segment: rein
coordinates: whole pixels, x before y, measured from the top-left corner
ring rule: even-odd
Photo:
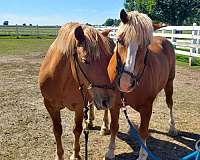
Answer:
[[[136,87],[138,87],[141,79],[144,73],[144,71],[147,65],[147,61],[149,53],[150,52],[148,48],[147,49],[145,53],[144,61],[144,65],[141,73],[139,75],[139,73],[136,75],[130,72],[125,70],[124,68],[125,64],[122,64],[120,56],[119,57],[118,47],[119,39],[117,42],[117,48],[116,53],[117,51],[116,55],[117,61],[117,65],[116,69],[117,69],[118,78],[120,78],[123,72],[124,73],[125,73],[129,75],[135,83],[132,83],[131,87],[130,85],[131,88],[135,86],[133,85],[136,84]]]
[[[83,131],[85,136],[85,160],[88,160],[88,146],[89,130],[87,125],[88,115],[89,108],[88,105],[88,100],[87,100],[83,90],[84,84],[81,84],[80,78],[78,72],[78,68],[83,75],[85,79],[89,82],[89,86],[86,88],[89,90],[93,88],[109,89],[113,90],[115,89],[114,86],[105,84],[102,85],[94,84],[90,81],[88,77],[82,68],[80,64],[77,56],[78,56],[76,51],[73,55],[73,59],[75,68],[75,71],[79,87],[79,89],[82,99],[84,105],[83,110],[84,115],[83,113],[83,115],[86,126]]]

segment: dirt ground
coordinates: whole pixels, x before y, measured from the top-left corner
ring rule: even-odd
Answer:
[[[53,160],[55,155],[55,142],[53,133],[51,120],[43,104],[41,95],[37,85],[38,72],[42,57],[39,52],[37,54],[25,56],[2,56],[0,59],[0,160]],[[165,99],[163,91],[160,93],[154,104],[152,117],[150,125],[151,135],[148,140],[147,144],[151,150],[163,160],[176,160],[188,154],[194,149],[195,141],[200,139],[200,72],[177,66],[174,94],[174,109],[177,129],[179,130],[179,136],[173,138],[167,135],[168,127],[169,111],[165,103]],[[120,120],[120,128],[116,144],[116,159],[121,160],[132,160],[136,159],[139,149],[138,145],[127,135],[128,127],[124,117],[121,113]],[[99,160],[103,158],[109,142],[109,136],[100,136],[99,131],[102,121],[103,111],[96,111],[96,119],[94,123],[96,127],[96,130],[91,130],[89,137],[89,160]],[[68,159],[72,152],[73,135],[72,132],[74,114],[66,109],[62,111],[62,123],[64,130],[63,135],[63,139],[65,151],[65,159]],[[138,123],[139,123],[139,117],[138,113],[131,109],[128,110],[131,119]],[[81,154],[84,158],[84,140],[82,134],[81,139]]]

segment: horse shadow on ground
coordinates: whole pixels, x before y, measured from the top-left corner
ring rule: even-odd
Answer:
[[[178,136],[174,137],[169,136],[167,133],[155,130],[150,130],[151,133],[154,133],[168,136],[174,139],[174,142],[165,141],[163,140],[157,139],[151,136],[148,138],[147,143],[148,148],[157,156],[162,160],[177,160],[193,152],[192,150],[195,150],[195,144],[198,139],[200,139],[200,134],[191,133],[189,132],[185,132],[179,131],[179,132]],[[118,136],[117,137],[123,141],[124,141],[134,150],[130,153],[124,153],[116,155],[116,160],[136,160],[138,156],[140,147],[135,142],[127,133],[118,132]],[[180,142],[182,144],[184,144],[184,146],[180,146]],[[188,147],[183,147],[186,146]]]

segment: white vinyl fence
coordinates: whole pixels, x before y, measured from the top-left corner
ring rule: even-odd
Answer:
[[[196,26],[195,24],[192,26],[169,26],[162,28],[158,30],[154,33],[154,36],[160,36],[165,37],[171,41],[174,46],[176,53],[176,54],[180,54],[185,55],[192,57],[200,57],[200,26]],[[110,33],[110,37],[114,39],[115,43],[116,41],[116,35],[117,27],[99,27],[98,25],[97,29],[101,30],[108,29],[112,29],[112,31]]]
[[[160,36],[168,38],[171,41],[175,48],[176,53],[193,57],[200,57],[200,26],[192,25],[194,26],[170,26],[159,29],[156,33],[153,34],[156,36]]]

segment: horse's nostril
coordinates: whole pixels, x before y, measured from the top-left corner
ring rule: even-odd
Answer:
[[[133,79],[131,83],[131,86],[128,88],[134,88],[137,83],[135,79]]]

